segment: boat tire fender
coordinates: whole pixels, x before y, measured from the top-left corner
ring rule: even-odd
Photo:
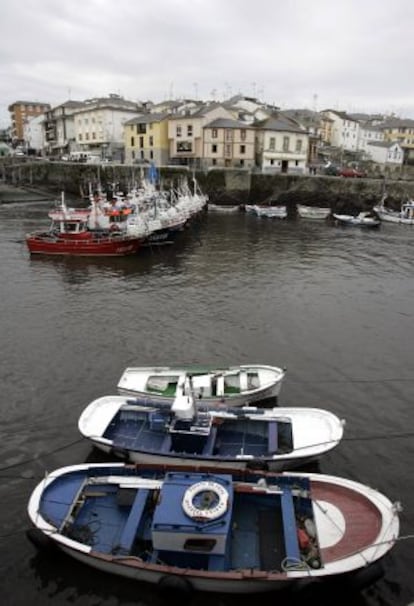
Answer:
[[[178,576],[166,575],[161,578],[158,583],[158,587],[162,595],[169,598],[170,600],[186,598],[190,597],[193,591],[193,588],[189,580]]]

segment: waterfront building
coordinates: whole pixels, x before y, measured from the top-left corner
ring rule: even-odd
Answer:
[[[219,167],[235,167],[252,169],[255,165],[255,128],[241,121],[227,118],[217,118],[203,127],[203,154],[201,163],[204,168]]]
[[[321,111],[321,113],[324,117],[329,118],[332,122],[330,130],[330,139],[325,142],[344,151],[354,152],[358,151],[358,142],[360,137],[359,132],[360,126],[359,121],[355,119],[350,115],[344,112],[328,109]]]
[[[263,121],[256,123],[256,164],[264,172],[298,173],[302,174],[307,171],[307,164],[309,141],[309,136],[307,130],[303,128],[294,120],[280,113],[276,113],[271,117]]]
[[[206,124],[219,118],[234,119],[233,114],[220,104],[214,103],[209,103],[192,113],[188,109],[179,112],[169,118],[168,123],[169,155],[171,163],[176,164],[188,165],[199,168],[202,164],[203,156],[203,128]]]
[[[404,151],[399,143],[395,141],[394,142],[384,141],[372,141],[367,144],[367,152],[371,160],[379,164],[386,166],[402,166],[404,159]]]
[[[59,157],[70,154],[75,145],[75,131],[74,116],[75,112],[83,106],[83,102],[73,100],[69,100],[61,104],[50,109],[45,113],[43,126],[44,150],[45,154],[52,157]]]
[[[398,141],[404,152],[404,160],[413,159],[414,157],[414,119],[403,119],[392,117],[385,121],[380,127],[383,131],[385,140],[391,142]]]
[[[166,165],[169,161],[168,118],[169,113],[146,113],[130,119],[125,124],[124,129],[125,163],[153,163],[156,165]]]
[[[116,94],[112,94],[104,98],[95,98],[87,100],[74,113],[75,147],[74,151],[94,154],[103,159],[107,158],[123,162],[124,158],[124,126],[126,122],[143,111],[143,104],[126,100]]]
[[[12,140],[14,144],[23,143],[24,141],[24,126],[25,122],[28,118],[41,115],[50,109],[50,104],[46,103],[41,103],[37,101],[24,101],[20,100],[14,102],[7,108],[10,113],[12,127],[11,132]]]
[[[357,151],[362,153],[362,157],[370,156],[371,144],[376,143],[382,143],[384,140],[384,134],[380,126],[374,124],[370,121],[365,121],[360,123],[358,144],[357,145]]]
[[[24,142],[25,148],[27,152],[40,154],[44,146],[44,115],[40,115],[27,119],[24,125],[24,132],[23,130]]]
[[[282,115],[289,117],[299,123],[302,128],[306,129],[309,135],[308,144],[308,152],[307,163],[309,167],[314,168],[319,162],[319,153],[322,141],[323,125],[320,113],[318,112],[307,109],[290,109],[286,110],[283,110]]]

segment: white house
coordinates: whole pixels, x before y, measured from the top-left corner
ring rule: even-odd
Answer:
[[[298,173],[304,174],[307,170],[307,164],[309,140],[308,132],[299,125],[296,121],[281,114],[277,114],[261,122],[256,123],[256,164],[265,172]]]
[[[44,132],[43,125],[45,117],[43,114],[31,118],[27,118],[23,126],[23,135],[26,149],[36,150],[36,152],[41,152],[44,146]]]
[[[74,123],[75,127],[76,151],[88,151],[104,157],[111,157],[123,161],[124,149],[124,124],[133,117],[142,112],[142,105],[126,100],[116,94],[112,94],[107,98],[96,98],[85,101],[82,107],[76,111]]]
[[[359,133],[358,147],[358,151],[364,152],[364,154],[369,154],[369,145],[372,143],[379,143],[384,141],[384,133],[378,126],[374,126],[370,123],[366,123],[364,124],[360,124]]]
[[[401,166],[403,163],[404,153],[402,148],[398,142],[380,141],[373,141],[367,144],[367,152],[370,156],[371,160],[379,164],[386,165]]]
[[[330,133],[331,141],[330,139],[329,144],[347,151],[358,151],[358,144],[360,136],[359,132],[360,128],[359,122],[344,112],[341,112],[328,109],[321,112],[323,116],[324,116],[332,121]]]

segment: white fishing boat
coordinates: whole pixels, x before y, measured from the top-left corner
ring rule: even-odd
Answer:
[[[209,212],[226,213],[234,213],[239,211],[241,206],[237,205],[233,205],[215,204],[209,202],[207,207]]]
[[[385,206],[384,202],[385,198],[384,196],[379,205],[375,206],[374,209],[382,221],[391,222],[401,224],[410,225],[414,225],[414,200],[409,200],[403,203],[399,211],[391,209]]]
[[[223,405],[234,406],[248,405],[272,398],[278,398],[285,372],[283,368],[266,365],[252,364],[219,368],[194,366],[180,367],[129,367],[125,369],[117,385],[119,392],[124,395],[133,395],[145,398],[149,398],[153,401],[172,404],[177,395],[183,393],[187,396],[193,395],[200,405],[215,406]]]
[[[78,424],[81,434],[100,450],[129,461],[141,463],[168,463],[177,466],[196,465],[201,468],[214,466],[230,469],[258,468],[276,471],[295,468],[311,461],[336,447],[342,438],[344,421],[329,411],[313,408],[261,408],[249,407],[212,409],[198,406],[193,397],[178,395],[172,405],[159,404],[143,399],[111,395],[98,398],[89,404],[81,414]]]
[[[265,205],[245,205],[245,211],[248,213],[257,215],[258,217],[273,218],[278,218],[283,219],[287,217],[287,207],[284,205],[275,206]]]
[[[333,217],[337,225],[350,226],[360,227],[367,228],[377,228],[381,225],[381,221],[375,212],[369,211],[363,211],[355,215],[341,214],[333,213]]]
[[[330,207],[320,207],[297,204],[297,210],[300,217],[305,219],[320,220],[324,220],[328,218],[331,213]]]
[[[192,590],[234,593],[254,593],[311,584],[319,585],[324,579],[371,583],[378,576],[371,573],[393,546],[399,537],[399,507],[378,491],[358,482],[333,476],[310,473],[288,473],[278,474],[248,471],[228,473],[213,468],[207,473],[194,468],[179,471],[163,466],[142,466],[108,463],[75,465],[55,470],[44,478],[32,492],[28,505],[28,514],[33,526],[27,533],[29,539],[38,546],[56,547],[80,562],[103,572],[154,584],[171,596],[176,595],[188,596]]]

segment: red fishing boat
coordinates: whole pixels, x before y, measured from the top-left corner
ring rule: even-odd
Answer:
[[[134,254],[138,251],[142,243],[143,238],[128,236],[123,231],[97,230],[89,230],[87,223],[87,218],[82,216],[69,214],[68,218],[61,216],[53,220],[49,230],[31,233],[26,235],[26,243],[31,254],[89,256],[122,256]]]

